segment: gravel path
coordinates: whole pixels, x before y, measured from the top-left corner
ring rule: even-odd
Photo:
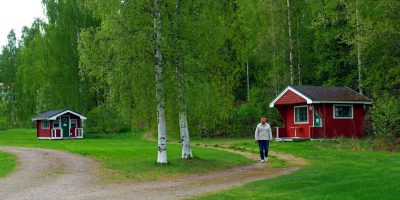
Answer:
[[[230,188],[254,181],[271,178],[290,173],[299,169],[307,163],[303,160],[287,154],[271,153],[278,157],[286,160],[294,164],[292,167],[278,169],[269,167],[268,164],[258,162],[247,166],[242,166],[215,172],[197,175],[187,176],[163,180],[140,182],[130,182],[107,184],[100,183],[97,177],[101,177],[99,163],[91,159],[62,151],[34,148],[6,147],[0,147],[0,150],[15,154],[18,158],[19,162],[17,170],[6,178],[0,179],[0,199],[5,200],[16,200],[21,199],[28,200],[32,199],[45,200],[50,199],[119,199],[182,199]],[[252,159],[257,160],[257,156],[253,154],[226,150],[244,155]]]

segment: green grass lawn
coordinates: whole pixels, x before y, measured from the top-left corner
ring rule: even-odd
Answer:
[[[252,162],[243,156],[227,152],[197,147],[193,147],[195,159],[191,160],[181,160],[181,146],[177,144],[167,144],[169,165],[162,166],[156,165],[157,151],[157,143],[154,141],[149,141],[142,139],[142,132],[128,133],[92,135],[86,135],[85,139],[69,140],[37,140],[35,130],[29,129],[13,129],[15,130],[0,131],[0,145],[5,146],[13,146],[36,147],[63,150],[89,157],[99,160],[103,165],[106,178],[111,178],[115,180],[133,179],[140,180],[151,180],[173,176],[206,172],[212,170],[217,170],[229,167],[251,163]],[[0,166],[7,165],[12,161],[4,161],[0,159]]]
[[[0,178],[4,177],[15,169],[16,163],[16,157],[13,155],[8,153],[0,152]]]
[[[352,140],[337,142],[337,141],[286,143],[272,143],[270,148],[273,150],[293,154],[304,158],[310,161],[310,165],[303,169],[292,174],[279,177],[274,179],[254,182],[243,186],[197,198],[200,199],[241,199],[313,199],[317,200],[324,199],[400,199],[400,153],[383,152],[364,150],[354,150],[350,144],[358,143]],[[231,148],[241,148],[247,151],[257,151],[251,140],[236,140],[232,139],[227,141]],[[213,142],[211,140],[205,142]],[[222,144],[222,140],[218,143]]]

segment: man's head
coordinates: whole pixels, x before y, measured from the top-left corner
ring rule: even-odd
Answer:
[[[261,122],[262,124],[266,124],[267,121],[267,117],[266,116],[262,116],[261,118]]]

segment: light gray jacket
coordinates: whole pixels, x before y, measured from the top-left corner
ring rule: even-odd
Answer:
[[[267,123],[264,125],[261,123],[257,125],[255,132],[255,140],[272,140],[272,131],[270,125]]]

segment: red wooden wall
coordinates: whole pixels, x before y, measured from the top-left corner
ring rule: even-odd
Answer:
[[[51,132],[52,124],[51,122],[48,129],[42,129],[41,126],[42,121],[40,120],[38,120],[37,123],[37,136],[40,137],[49,137],[51,136]]]
[[[353,119],[338,119],[333,117],[333,104],[315,104],[315,108],[321,116],[323,125],[322,129],[315,131],[314,136],[318,138],[321,137],[327,137],[329,138],[341,136],[348,137],[364,137],[364,105],[360,104],[353,104]]]
[[[296,134],[297,137],[312,138],[330,138],[342,136],[347,137],[364,137],[364,106],[361,104],[353,104],[353,119],[338,119],[333,117],[333,104],[320,104],[308,105],[308,123],[304,124],[294,124],[294,107],[300,105],[298,104],[296,105],[282,105],[276,107],[278,110],[284,122],[285,128],[285,133],[280,132],[280,137],[295,137],[295,132],[293,127],[297,127]],[[322,128],[313,127],[313,112],[314,108],[318,112],[322,119]],[[311,105],[312,109],[309,109]]]
[[[281,137],[295,137],[295,135],[298,137],[303,137],[308,138],[310,135],[310,126],[312,126],[313,122],[313,111],[307,108],[308,114],[308,123],[295,124],[294,119],[295,117],[294,112],[294,108],[295,106],[299,106],[299,104],[297,105],[286,105],[277,107],[278,110],[284,121],[286,132],[285,136],[281,135]],[[293,127],[296,127],[296,135],[295,132],[295,128]]]
[[[290,90],[289,90],[275,102],[275,105],[279,105],[296,104],[306,104],[306,100],[292,91]]]

